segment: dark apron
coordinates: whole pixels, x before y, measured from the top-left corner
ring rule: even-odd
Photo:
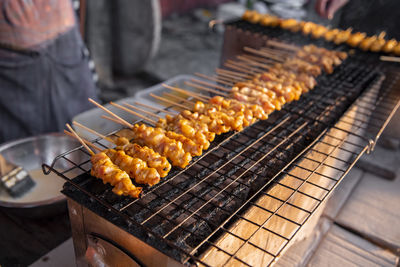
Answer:
[[[85,47],[76,26],[36,51],[22,51],[17,52],[0,47],[0,143],[13,139],[50,132],[61,131],[65,128],[65,123],[70,122],[73,116],[92,107],[87,101],[88,97],[96,98],[96,90],[88,64],[88,59],[84,52]]]

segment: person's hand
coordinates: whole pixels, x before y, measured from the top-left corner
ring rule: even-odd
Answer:
[[[332,19],[337,10],[338,10],[346,4],[349,0],[317,0],[315,8],[317,12],[320,16],[325,18]]]

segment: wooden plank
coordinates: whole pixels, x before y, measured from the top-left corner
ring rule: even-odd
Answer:
[[[332,225],[332,223],[329,219],[325,218],[320,218],[317,225],[311,235],[308,236],[302,240],[300,240],[294,244],[279,258],[277,262],[274,266],[280,267],[301,266],[306,266],[306,264],[310,259],[312,257],[320,242],[323,238]]]
[[[366,240],[343,229],[335,225],[334,225],[327,234],[324,239],[307,265],[311,267],[316,266],[396,266],[399,259],[396,255],[371,243]]]
[[[336,221],[346,227],[353,229],[361,234],[374,241],[393,250],[400,250],[400,229],[399,225],[400,217],[400,176],[398,173],[396,180],[392,181],[385,180],[370,174],[366,174],[337,217]]]

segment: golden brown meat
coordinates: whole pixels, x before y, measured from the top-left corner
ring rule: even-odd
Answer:
[[[286,30],[290,30],[298,26],[299,24],[299,22],[297,20],[293,19],[283,19],[282,21],[281,19],[280,26],[281,28]]]
[[[368,37],[361,41],[360,45],[359,46],[360,49],[364,51],[368,51],[370,48],[372,44],[373,43],[377,40],[377,36],[375,34],[374,36]]]
[[[111,160],[114,164],[118,166],[121,170],[125,171],[131,178],[135,180],[136,183],[143,184],[147,184],[151,186],[157,184],[160,180],[160,176],[156,169],[152,168],[148,168],[146,161],[140,160],[142,159],[132,157],[128,155],[122,150],[106,149],[104,152]]]
[[[247,10],[243,13],[242,18],[242,19],[248,21],[251,17],[253,15],[254,11],[248,10]]]
[[[380,52],[384,46],[386,42],[386,40],[382,38],[380,38],[376,39],[371,45],[370,50],[372,52]]]
[[[327,31],[324,35],[325,40],[330,42],[331,41],[332,41],[339,32],[339,30],[337,29],[334,29]]]
[[[349,28],[349,29],[342,31],[341,31],[337,34],[333,40],[333,42],[337,45],[339,45],[346,42],[350,37],[352,34],[352,28]]]
[[[129,176],[126,172],[121,170],[117,165],[113,164],[111,160],[104,152],[99,152],[101,153],[96,154],[91,157],[92,168],[91,169],[91,175],[102,180],[104,184],[109,183],[113,188],[112,190],[115,194],[120,195],[130,196],[134,198],[138,198],[143,188],[134,186]]]
[[[305,22],[302,28],[302,32],[304,35],[308,35],[312,33],[312,31],[316,28],[316,24],[312,22]]]
[[[316,25],[312,30],[311,34],[313,38],[317,39],[322,37],[328,30],[329,29],[322,25]]]
[[[280,25],[280,19],[278,17],[266,14],[267,15],[263,15],[260,21],[260,24],[264,26],[274,27],[278,27],[276,26]]]
[[[393,51],[392,51],[395,55],[400,56],[400,43],[398,43],[393,49]]]
[[[160,154],[170,160],[173,166],[184,168],[189,164],[192,159],[191,154],[183,149],[183,144],[180,142],[167,137],[164,130],[160,128],[155,128],[141,124],[142,125],[135,124],[131,131],[133,132],[132,136],[135,142],[142,146],[147,146]]]
[[[386,41],[386,42],[382,48],[382,51],[386,53],[391,53],[398,43],[395,39],[393,39]]]
[[[215,134],[210,132],[208,129],[208,125],[200,122],[186,119],[180,113],[174,116],[166,115],[165,119],[159,119],[156,126],[164,129],[167,131],[172,131],[181,134],[186,137],[192,140],[197,144],[200,145],[202,150],[208,149],[210,145],[209,141],[214,140]]]
[[[116,142],[117,145],[116,150],[122,150],[129,156],[138,158],[146,162],[149,167],[156,169],[160,176],[163,177],[167,176],[171,168],[171,164],[168,162],[167,158],[154,151],[154,150],[146,146],[142,147],[139,145],[134,143],[130,143],[128,139],[124,137],[119,137]]]
[[[346,42],[349,45],[353,47],[357,47],[365,38],[366,37],[366,33],[356,32],[351,35]]]
[[[195,143],[194,141],[188,138],[181,134],[171,131],[165,131],[165,136],[166,136],[171,139],[181,142],[183,146],[183,148],[185,152],[189,152],[192,156],[200,156],[202,153],[202,145],[200,144]]]
[[[200,101],[197,101],[194,107],[193,111],[203,115],[203,114],[209,117],[213,121],[218,122],[219,127],[217,127],[214,131],[212,127],[209,127],[209,129],[219,135],[218,130],[222,129],[224,131],[231,131],[229,130],[241,131],[245,125],[245,118],[243,112],[236,112],[232,110],[226,110],[214,105],[209,105],[204,103]]]

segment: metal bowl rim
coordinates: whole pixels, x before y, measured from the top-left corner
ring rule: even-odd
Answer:
[[[64,201],[67,199],[64,195],[59,195],[61,196],[54,197],[46,200],[29,202],[12,202],[4,201],[0,200],[0,205],[1,207],[10,208],[33,208],[42,206],[47,205],[49,205]],[[61,133],[53,132],[54,133],[50,133],[34,136],[28,137],[7,142],[1,145],[0,146],[0,151],[3,150],[7,149],[18,144],[44,138],[47,137],[62,137],[71,138]],[[73,140],[72,137],[71,140]]]

